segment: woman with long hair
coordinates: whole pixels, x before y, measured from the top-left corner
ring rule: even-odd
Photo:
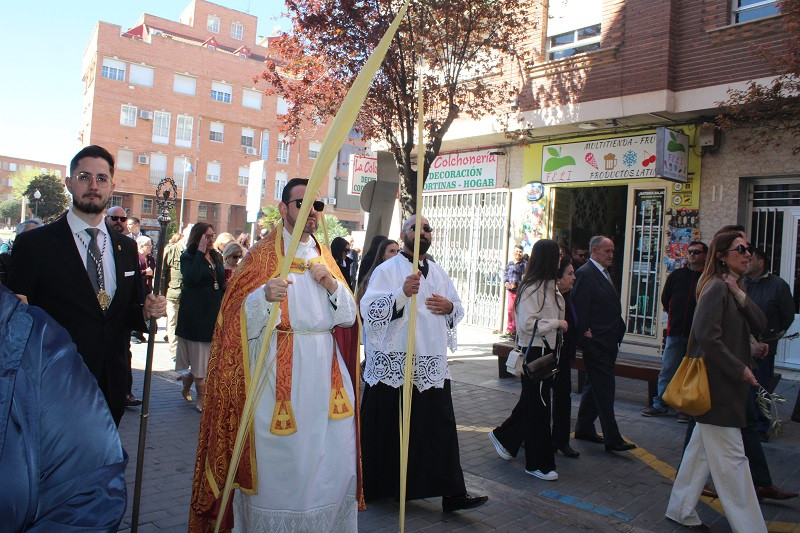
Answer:
[[[356,299],[357,305],[360,305],[360,301],[367,289],[368,284],[374,270],[382,263],[398,254],[400,250],[400,248],[396,240],[384,239],[378,246],[374,260],[367,273],[361,278],[359,278],[359,284]]]
[[[758,384],[751,369],[755,366],[751,352],[750,336],[766,329],[766,317],[759,307],[750,300],[742,289],[742,277],[752,257],[747,241],[736,230],[716,234],[709,249],[705,268],[697,284],[697,302],[687,352],[693,355],[702,354],[705,360],[711,403],[710,411],[695,417],[696,424],[684,453],[672,490],[666,514],[669,519],[694,529],[711,531],[698,517],[695,507],[710,473],[730,526],[734,532],[767,532],[758,502],[743,444],[741,429],[746,426],[746,408],[750,387]]]
[[[370,269],[376,256],[378,248],[381,242],[385,240],[388,237],[381,235],[375,235],[372,239],[369,247],[363,257],[359,266],[358,275],[358,280],[361,280],[367,273]]]
[[[568,327],[564,330],[559,360],[559,372],[553,377],[552,406],[552,441],[554,450],[559,451],[567,457],[576,458],[581,454],[569,446],[571,411],[571,364],[575,357],[577,344],[576,331],[577,315],[571,300],[571,293],[575,280],[574,269],[571,256],[564,254],[560,262],[556,284],[558,290],[564,298],[565,310],[565,317]]]
[[[348,287],[352,287],[350,271],[350,266],[353,260],[349,257],[347,255],[349,244],[347,240],[341,237],[336,237],[331,242],[330,249],[331,253],[347,283]]]
[[[189,373],[182,377],[183,384],[182,395],[187,401],[191,402],[190,388],[194,381],[197,394],[196,410],[202,411],[202,401],[204,396],[205,378],[210,352],[211,342],[215,324],[225,287],[225,271],[222,257],[214,248],[214,227],[207,223],[201,222],[193,226],[189,235],[186,249],[181,256],[181,272],[183,277],[181,295],[181,303],[178,313],[176,332],[178,339],[176,354],[176,370],[190,369]]]
[[[536,329],[530,352],[526,356],[526,361],[532,360],[535,354],[543,354],[547,344],[557,352],[560,333],[567,330],[564,299],[556,285],[559,270],[560,250],[557,241],[543,239],[536,242],[533,247],[530,261],[519,285],[514,311],[519,346],[525,349]],[[558,479],[551,437],[550,393],[553,379],[548,378],[536,384],[523,377],[521,395],[509,418],[488,435],[501,459],[510,460],[516,456],[522,443],[525,447],[525,472],[542,480],[554,481]]]

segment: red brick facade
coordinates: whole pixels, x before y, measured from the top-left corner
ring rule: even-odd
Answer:
[[[520,96],[520,112],[567,104],[666,90],[676,92],[774,75],[765,57],[780,52],[786,39],[781,16],[774,16],[740,24],[732,24],[732,2],[728,0],[695,0],[654,2],[650,0],[603,0],[601,40],[599,50],[547,62],[546,48],[547,17],[543,15],[527,46],[535,53],[522,77],[523,89]]]
[[[103,145],[116,156],[133,154],[132,169],[119,164],[115,177],[115,199],[134,216],[152,220],[158,215],[143,210],[143,200],[152,200],[157,180],[165,174],[180,183],[183,157],[188,160],[196,172],[187,174],[184,223],[197,221],[199,210],[207,210],[207,220],[219,231],[239,232],[245,228],[246,186],[239,183],[240,168],[259,158],[265,159],[266,183],[263,205],[275,204],[276,174],[286,179],[309,176],[314,160],[309,154],[309,142],[322,142],[325,134],[325,125],[309,125],[303,136],[290,142],[289,156],[278,160],[278,97],[263,95],[264,85],[253,81],[263,71],[268,49],[255,44],[257,17],[200,0],[194,0],[186,9],[178,22],[144,14],[132,29],[126,30],[116,25],[99,22],[86,50],[83,75],[86,89],[82,143]],[[358,211],[334,208],[329,211],[360,229],[362,217]],[[142,72],[152,68],[152,86],[132,81],[132,69]],[[194,80],[194,95],[176,93],[177,75],[181,81]],[[155,140],[156,124],[164,126],[160,113],[169,113],[168,135]],[[261,98],[260,109],[243,105],[246,91],[251,98]],[[127,116],[128,125],[122,125],[123,106],[135,106],[135,117]],[[211,140],[211,124],[223,126],[222,139]],[[243,128],[253,132],[252,146],[244,146]],[[114,71],[103,73],[104,60],[113,68],[124,67],[124,74]],[[166,158],[165,173],[153,168],[155,159],[161,162]],[[335,196],[325,182],[320,193],[323,197]],[[217,164],[220,170],[218,181],[206,179],[214,173]],[[216,21],[212,26],[218,33],[208,30],[210,16]],[[223,86],[228,95],[211,92]],[[178,141],[178,127],[183,137],[182,146]],[[185,125],[189,120],[192,124],[190,135]],[[262,148],[263,137],[268,137],[268,143]]]

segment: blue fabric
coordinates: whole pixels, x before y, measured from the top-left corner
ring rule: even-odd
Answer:
[[[526,262],[521,260],[518,264],[511,260],[507,265],[504,272],[504,282],[509,282],[519,284],[524,273],[526,266]]]
[[[127,459],[108,408],[95,380],[84,364],[67,332],[39,308],[27,306],[9,291],[0,285],[0,481],[0,527],[5,531],[116,531],[125,512],[127,497],[124,473]]]
[[[667,386],[672,379],[680,364],[686,352],[689,337],[667,336],[665,346],[662,356],[662,366],[658,376],[657,389],[658,394],[653,399],[653,407],[663,411],[670,407],[662,400],[662,396]]]

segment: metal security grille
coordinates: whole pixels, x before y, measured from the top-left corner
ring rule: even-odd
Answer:
[[[788,208],[800,206],[800,182],[783,178],[779,181],[770,179],[754,181],[751,185],[750,194],[750,202],[752,206],[749,233],[752,246],[762,249],[767,256],[766,269],[776,275],[780,275],[780,270],[782,258],[782,247],[784,220],[784,211]]]
[[[502,275],[505,265],[510,195],[506,189],[489,191],[423,195],[423,213],[435,231],[432,252],[435,262],[444,269],[453,280],[465,310],[465,323],[469,325],[498,329],[502,326],[503,279]]]

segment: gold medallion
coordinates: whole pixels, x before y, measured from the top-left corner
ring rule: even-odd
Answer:
[[[97,295],[97,299],[102,310],[107,311],[110,306],[111,300],[110,296],[104,289],[100,289]]]

